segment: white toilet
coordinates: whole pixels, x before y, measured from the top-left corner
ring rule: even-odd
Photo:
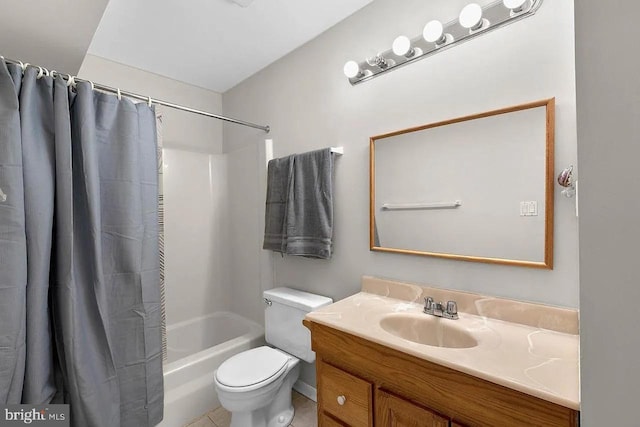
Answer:
[[[221,405],[232,413],[231,427],[281,427],[290,425],[294,414],[291,397],[292,388],[299,375],[300,369],[299,360],[311,363],[315,360],[315,353],[311,350],[310,333],[301,323],[307,313],[333,302],[330,298],[283,287],[263,292],[265,304],[265,337],[267,342],[276,348],[264,346],[248,350],[233,356],[221,364],[214,376],[215,385]]]

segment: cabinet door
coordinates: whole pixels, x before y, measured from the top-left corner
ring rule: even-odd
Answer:
[[[377,389],[375,404],[376,409],[375,424],[376,427],[449,427],[449,420],[444,418],[429,410],[383,391]]]
[[[320,414],[319,421],[319,427],[347,427],[346,425],[336,420],[323,412],[323,413]]]

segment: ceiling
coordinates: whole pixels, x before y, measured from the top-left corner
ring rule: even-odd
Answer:
[[[318,35],[374,0],[256,0],[252,2],[243,0],[114,0],[110,1],[89,48],[88,53],[218,92],[224,92]],[[239,6],[248,3],[247,7]]]
[[[13,59],[38,65],[66,73],[77,74],[83,61],[92,37],[106,7],[108,0],[18,0],[0,0],[0,55]]]

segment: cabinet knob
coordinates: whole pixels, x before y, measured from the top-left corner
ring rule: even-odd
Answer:
[[[346,397],[343,395],[341,395],[337,397],[337,401],[340,406],[344,405],[346,401]]]

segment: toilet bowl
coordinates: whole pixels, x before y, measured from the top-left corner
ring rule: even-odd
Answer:
[[[302,321],[307,313],[333,302],[329,298],[288,288],[277,288],[263,292],[265,304],[265,339],[272,347],[264,346],[245,351],[233,356],[221,364],[214,376],[214,382],[221,405],[231,412],[231,427],[285,427],[290,425],[294,415],[291,394],[293,386],[300,374],[300,361],[311,363],[315,361],[315,353],[311,350],[310,331],[303,326]]]
[[[294,414],[291,398],[292,387],[298,378],[300,370],[299,359],[279,350],[264,346],[240,353],[225,361],[218,369],[215,374],[214,380],[220,402],[232,415],[231,427],[277,427],[288,426],[292,421]]]

